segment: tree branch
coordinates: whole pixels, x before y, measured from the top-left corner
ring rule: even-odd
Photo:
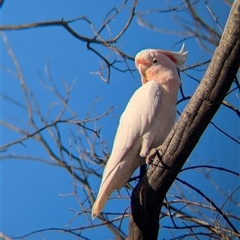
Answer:
[[[138,184],[132,193],[130,222],[129,233],[129,240],[137,239],[141,240],[146,239],[157,239],[159,228],[159,216],[165,195],[178,174],[209,123],[220,106],[230,87],[235,77],[239,67],[240,61],[240,0],[235,0],[230,13],[229,18],[223,33],[222,37],[204,77],[192,98],[168,137],[160,148],[158,153],[154,160],[153,164],[149,168],[147,173]]]

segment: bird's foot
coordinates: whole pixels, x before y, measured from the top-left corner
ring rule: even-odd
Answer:
[[[160,149],[156,148],[153,148],[153,150],[152,148],[146,158],[146,164],[150,165],[151,164],[152,164],[154,159],[157,154],[158,156],[158,150]]]

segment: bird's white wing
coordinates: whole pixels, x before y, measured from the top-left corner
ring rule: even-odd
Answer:
[[[123,158],[123,157],[133,145],[136,139],[144,134],[150,127],[156,114],[156,112],[160,103],[161,91],[161,86],[154,81],[149,81],[149,82],[140,87],[134,94],[130,100],[126,108],[121,117],[118,129],[115,138],[112,151],[112,154],[117,155],[119,160]]]
[[[137,139],[142,137],[146,131],[150,128],[157,111],[159,108],[161,96],[161,86],[154,81],[149,81],[149,82],[140,87],[134,94],[130,100],[126,108],[121,117],[118,129],[115,138],[112,151],[111,156],[105,168],[102,181],[102,185],[116,166],[121,162],[125,155],[129,153],[133,149],[137,148],[140,150],[141,146],[141,142],[139,142],[140,145],[133,147]]]

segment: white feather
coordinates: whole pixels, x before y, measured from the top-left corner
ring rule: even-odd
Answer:
[[[185,44],[183,44],[181,50],[179,52],[167,51],[163,51],[169,53],[174,56],[174,57],[176,60],[176,65],[179,66],[183,66],[185,64],[187,56],[188,51],[186,51],[185,46]]]
[[[100,213],[104,206],[106,201],[110,195],[115,189],[119,189],[126,184],[129,179],[136,168],[144,163],[144,156],[139,156],[139,154],[143,137],[147,135],[151,131],[151,127],[154,119],[160,106],[161,92],[161,86],[153,80],[140,87],[135,93],[134,93],[121,117],[118,129],[115,138],[111,155],[104,170],[102,181],[97,199],[96,200],[92,209],[92,217],[94,218]],[[149,148],[153,140],[153,138],[150,133],[150,138],[145,138],[145,147]],[[157,134],[156,131],[153,135]]]

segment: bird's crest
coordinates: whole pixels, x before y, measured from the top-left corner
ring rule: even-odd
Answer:
[[[171,51],[160,50],[163,54],[170,58],[173,62],[175,62],[177,66],[181,66],[184,65],[186,60],[188,51],[185,50],[185,45],[184,43],[180,51],[179,52],[175,52]]]

